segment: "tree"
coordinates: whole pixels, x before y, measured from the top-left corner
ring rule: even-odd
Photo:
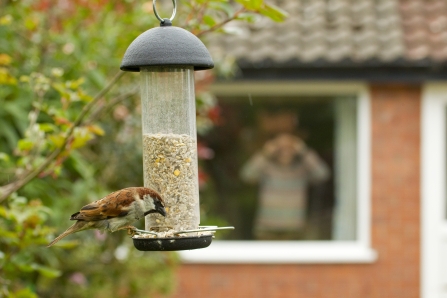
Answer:
[[[45,246],[56,231],[64,230],[69,223],[66,219],[71,211],[116,189],[126,186],[142,184],[141,152],[135,150],[135,143],[141,134],[138,116],[139,99],[136,95],[138,87],[134,76],[117,71],[122,56],[126,48],[137,35],[158,24],[151,11],[152,2],[132,0],[118,2],[101,0],[91,1],[79,0],[75,1],[21,0],[0,4],[0,41],[0,46],[0,296],[13,297],[77,297],[81,296],[102,297],[146,297],[156,293],[167,293],[173,288],[172,275],[177,255],[160,253],[144,254],[134,250],[122,234],[107,236],[95,232],[82,234],[64,242],[57,248],[49,250]],[[280,10],[259,0],[241,0],[234,4],[224,0],[194,0],[180,2],[176,23],[201,37],[212,32],[225,32],[224,25],[232,20],[255,21],[257,16],[264,15],[278,21],[285,17]],[[198,116],[207,119],[215,104],[206,90],[211,74],[198,81]],[[150,276],[150,287],[146,286]]]

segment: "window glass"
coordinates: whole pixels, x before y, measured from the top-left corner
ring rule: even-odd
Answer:
[[[221,121],[213,130],[200,140],[200,146],[213,153],[202,164],[206,182],[201,193],[201,199],[203,211],[202,224],[211,223],[234,225],[236,230],[223,234],[229,239],[252,240],[354,240],[356,236],[357,139],[357,100],[353,97],[260,97],[243,96],[239,97],[220,97]]]

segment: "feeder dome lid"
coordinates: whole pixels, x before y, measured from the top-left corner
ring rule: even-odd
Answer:
[[[130,44],[125,53],[120,68],[121,70],[126,71],[139,72],[141,67],[152,66],[193,66],[195,70],[201,70],[210,69],[214,67],[213,61],[209,52],[203,43],[194,35],[188,31],[179,27],[171,26],[169,19],[164,19],[160,27],[153,28],[146,31],[140,35]]]

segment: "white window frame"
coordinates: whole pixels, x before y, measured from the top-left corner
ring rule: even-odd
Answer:
[[[446,259],[445,252],[442,248],[447,241],[447,221],[445,217],[446,203],[446,180],[447,176],[446,167],[446,139],[447,133],[446,129],[447,119],[446,115],[447,99],[447,83],[433,83],[424,85],[422,94],[421,113],[421,223],[421,298],[445,297],[445,287],[445,278],[442,280]]]
[[[309,95],[320,96],[354,95],[358,98],[357,121],[358,128],[357,133],[357,166],[358,183],[357,194],[358,199],[357,212],[357,236],[355,241],[226,241],[214,241],[209,248],[180,252],[180,257],[184,263],[231,263],[235,264],[250,263],[371,263],[377,260],[377,253],[371,246],[371,207],[370,203],[371,165],[370,141],[371,137],[370,118],[370,100],[368,86],[363,83],[300,82],[253,82],[245,81],[243,82],[221,83],[212,86],[212,92],[219,96],[236,96],[247,95],[247,102],[253,96],[261,95],[266,96],[284,96],[288,95],[303,96]]]

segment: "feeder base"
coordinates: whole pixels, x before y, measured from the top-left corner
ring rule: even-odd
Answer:
[[[203,236],[191,237],[182,237],[160,238],[133,238],[133,241],[135,248],[141,251],[169,251],[190,250],[203,248],[207,247],[211,244],[213,235],[201,235]]]

